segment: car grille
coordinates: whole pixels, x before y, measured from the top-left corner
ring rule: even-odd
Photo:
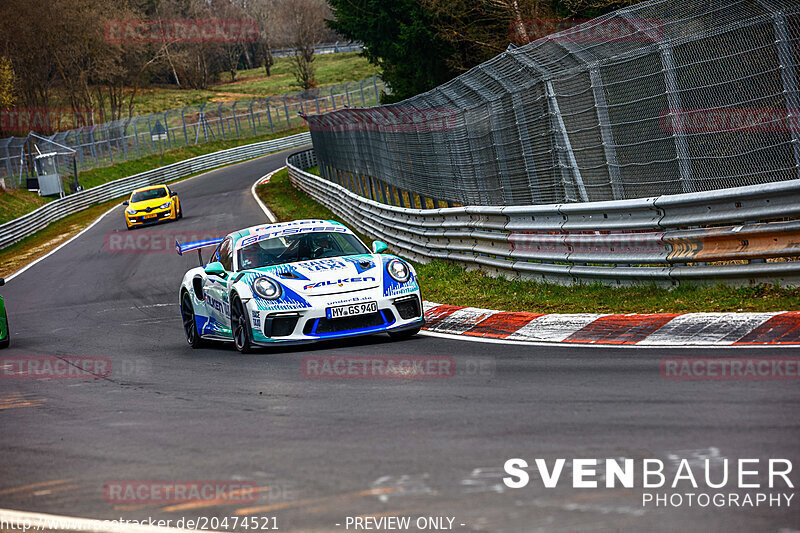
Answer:
[[[421,314],[419,297],[416,294],[411,297],[395,301],[394,304],[401,318],[405,320],[420,316]]]
[[[323,318],[308,321],[304,328],[304,334],[309,335],[322,335],[352,331],[368,328],[389,325],[395,322],[395,317],[391,310],[385,309],[375,313],[333,319]]]

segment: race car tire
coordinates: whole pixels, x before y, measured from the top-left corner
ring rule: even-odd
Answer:
[[[231,304],[231,330],[233,337],[235,346],[238,351],[243,354],[250,353],[253,346],[251,340],[251,336],[249,322],[243,304],[238,296],[233,296]]]
[[[403,340],[408,339],[419,333],[421,328],[416,328],[412,329],[398,332],[388,332],[390,337],[394,340]]]
[[[177,219],[182,219],[183,217],[182,208],[182,204],[179,204],[179,207],[177,215]]]
[[[181,314],[187,341],[190,346],[194,349],[200,348],[203,344],[203,342],[197,329],[195,317],[190,294],[185,291],[182,296],[181,301]]]
[[[134,227],[126,223],[126,227],[128,231],[132,230],[133,228]]]

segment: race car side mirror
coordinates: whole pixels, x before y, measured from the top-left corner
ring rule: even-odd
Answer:
[[[127,200],[123,202],[122,205],[128,206],[129,205],[129,201]]]
[[[381,241],[373,241],[372,246],[373,253],[379,254],[384,252],[388,250],[388,248],[387,244]]]
[[[216,261],[208,264],[205,268],[205,273],[208,275],[215,275],[220,277],[224,277],[226,275],[226,271],[221,263]]]

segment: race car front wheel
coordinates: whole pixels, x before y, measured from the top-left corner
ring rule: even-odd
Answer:
[[[181,302],[181,313],[185,332],[188,344],[193,348],[199,348],[202,344],[202,340],[197,330],[197,328],[190,294],[184,291]]]
[[[239,297],[237,296],[232,299],[231,312],[231,328],[236,349],[241,353],[250,353],[252,350],[252,345],[250,337],[250,333],[249,322],[243,305]]]

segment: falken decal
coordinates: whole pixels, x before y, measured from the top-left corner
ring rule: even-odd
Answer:
[[[351,278],[347,278],[339,279],[335,281],[331,280],[308,284],[303,287],[304,290],[306,290],[323,287],[337,285],[341,287],[348,283],[373,282],[377,281],[375,277],[355,277]]]

